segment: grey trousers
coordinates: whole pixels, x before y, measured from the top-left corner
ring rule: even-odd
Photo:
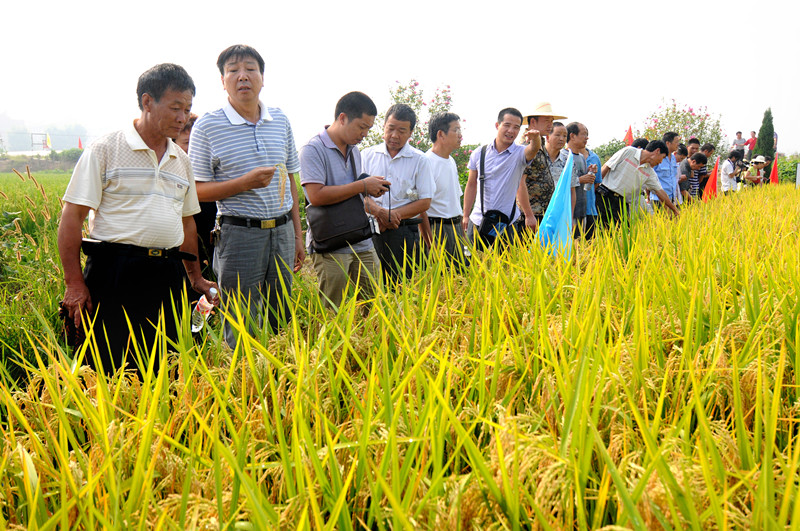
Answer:
[[[252,317],[252,325],[259,327],[263,326],[263,314],[266,305],[268,324],[274,332],[280,325],[291,320],[291,310],[287,301],[291,294],[292,280],[292,266],[294,262],[294,226],[290,221],[280,226],[269,229],[222,224],[219,240],[214,251],[214,268],[221,291],[221,303],[229,313],[233,307],[229,305],[234,301]],[[236,334],[227,320],[224,326],[225,342],[233,348],[236,343]]]

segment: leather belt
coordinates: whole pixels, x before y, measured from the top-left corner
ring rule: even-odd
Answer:
[[[601,184],[597,186],[596,191],[602,195],[612,197],[623,198],[623,196],[617,193],[612,191],[602,184]]]
[[[272,219],[264,219],[246,218],[224,215],[220,217],[220,223],[246,227],[251,228],[270,229],[275,228],[284,224],[291,218],[291,211]]]
[[[433,217],[429,216],[428,218],[431,223],[435,222],[436,223],[440,223],[446,225],[452,225],[461,223],[463,218],[459,215],[451,218],[447,218]]]
[[[99,255],[121,255],[138,256],[162,259],[178,259],[190,261],[197,261],[196,255],[181,251],[179,247],[169,248],[150,248],[114,242],[106,242],[98,240],[83,239],[81,248],[86,256]]]

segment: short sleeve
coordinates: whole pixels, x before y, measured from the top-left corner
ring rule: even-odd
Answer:
[[[214,167],[212,161],[212,154],[210,142],[203,123],[206,116],[200,118],[194,126],[190,135],[189,156],[194,177],[196,181],[204,182],[213,180],[215,175]]]
[[[85,206],[96,210],[102,201],[103,185],[102,181],[105,170],[105,160],[104,153],[93,144],[87,147],[77,162],[63,198],[64,201],[78,205]]]

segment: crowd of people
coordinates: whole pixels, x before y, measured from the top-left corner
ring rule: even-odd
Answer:
[[[372,99],[362,92],[349,92],[336,102],[332,122],[297,150],[290,121],[281,109],[261,103],[265,64],[258,51],[248,46],[234,45],[221,52],[216,63],[227,98],[219,109],[199,117],[191,113],[195,84],[182,66],[161,63],[140,75],[137,88],[140,116],[128,128],[99,138],[82,154],[67,188],[58,239],[66,287],[62,307],[74,331],[92,330],[98,355],[86,361],[109,373],[129,362],[133,339],[151,345],[159,327],[171,338],[178,334],[172,308],[180,304],[185,280],[197,294],[230,309],[231,301],[248,310],[251,324],[276,330],[291,317],[292,278],[309,255],[324,302],[334,311],[347,293],[369,300],[378,281],[391,288],[411,276],[428,249],[441,247],[450,267],[470,268],[470,249],[510,244],[515,233],[538,230],[560,178],[570,179],[570,207],[576,237],[588,238],[641,204],[678,216],[678,204],[700,198],[708,177],[707,167],[715,148],[692,138],[684,145],[676,132],[654,140],[638,139],[603,163],[588,147],[588,126],[556,113],[548,102],[539,103],[528,116],[509,106],[498,113],[495,138],[471,154],[463,197],[453,153],[462,143],[460,116],[449,112],[433,115],[427,129],[433,148],[424,153],[408,144],[418,120],[411,106],[395,104],[386,111],[382,143],[362,150],[357,147],[374,124],[378,111]],[[734,149],[721,170],[723,192],[742,169],[735,163],[744,156]],[[226,321],[223,339],[233,348],[241,331]],[[308,226],[304,240],[299,209],[302,192]],[[203,262],[211,263],[217,283],[202,277]],[[89,217],[89,238],[82,240],[82,224]],[[81,248],[87,257],[83,272],[80,266]],[[571,161],[572,174],[562,176]],[[752,166],[766,162],[757,156]]]

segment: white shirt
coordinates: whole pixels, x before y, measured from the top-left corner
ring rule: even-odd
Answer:
[[[433,197],[434,186],[429,163],[423,152],[411,146],[407,143],[393,159],[388,152],[385,143],[362,150],[361,155],[363,171],[373,176],[382,176],[391,182],[390,193],[374,199],[381,207],[394,209],[421,199],[429,199]],[[391,195],[391,204],[388,202]]]
[[[108,134],[93,142],[80,157],[64,195],[65,201],[92,209],[89,215],[89,234],[91,238],[109,242],[122,243],[146,247],[169,248],[180,246],[184,238],[182,219],[200,212],[193,175],[188,156],[172,140],[167,140],[167,149],[159,162],[153,149],[149,148],[132,125],[129,129]]]
[[[655,172],[649,164],[640,164],[642,150],[628,146],[618,151],[604,164],[611,169],[602,179],[602,184],[610,190],[625,197],[627,202],[632,202],[635,196],[645,189],[654,191],[663,189]]]
[[[737,184],[735,179],[732,175],[735,169],[733,164],[728,158],[722,165],[720,169],[721,173],[721,188],[722,192],[733,191],[737,190]]]
[[[435,154],[432,149],[425,153],[428,160],[434,184],[434,193],[427,214],[432,217],[451,218],[462,215],[461,197],[463,193],[459,181],[456,161],[451,157],[443,158]]]

